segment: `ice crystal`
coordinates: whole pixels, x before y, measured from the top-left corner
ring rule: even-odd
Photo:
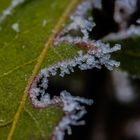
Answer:
[[[76,11],[70,18],[71,21],[69,25],[65,27],[59,35],[59,36],[56,37],[55,41],[55,45],[57,45],[61,43],[61,42],[65,42],[74,43],[73,39],[74,41],[78,40],[80,41],[82,40],[87,41],[89,37],[89,33],[93,28],[95,25],[94,21],[93,23],[93,18],[91,16],[87,16],[87,12],[91,10],[93,6],[93,4],[91,0],[86,0],[88,1],[84,1],[81,5],[79,5]],[[81,32],[82,36],[73,36],[69,34],[67,34],[71,31],[75,31],[80,34]]]
[[[105,44],[100,41],[95,41],[97,42],[90,42],[91,47],[92,45],[91,49],[89,49],[87,53],[84,53],[82,50],[78,52],[78,54],[74,59],[70,59],[65,61],[59,62],[58,63],[53,65],[48,68],[43,69],[37,77],[33,84],[31,89],[30,92],[30,97],[34,106],[39,107],[45,107],[52,103],[49,95],[46,91],[48,87],[48,77],[53,76],[54,76],[57,74],[62,77],[63,77],[67,74],[69,74],[72,72],[74,72],[74,67],[78,66],[77,67],[82,70],[93,69],[94,67],[97,68],[101,68],[102,65],[104,65],[110,70],[112,70],[114,66],[117,67],[118,67],[120,63],[113,60],[110,60],[111,55],[109,54],[115,51],[120,49],[120,45],[116,45],[112,48],[110,48],[109,44]],[[40,97],[39,101],[38,98],[38,97]],[[39,85],[37,84],[40,83]]]
[[[131,16],[136,10],[137,8],[136,9],[137,0],[116,0],[115,10],[114,17],[115,21],[119,23],[119,24],[123,24],[123,28],[117,33],[111,33],[104,38],[104,40],[121,40],[131,37],[140,36],[140,26],[132,25],[128,28],[125,28],[127,24],[128,20]],[[138,19],[135,21],[139,24],[140,24],[140,20]],[[121,10],[125,11],[123,12],[125,13],[121,13]]]
[[[128,28],[126,28],[127,26],[128,21],[131,16],[136,10],[137,8],[136,9],[137,0],[116,0],[115,3],[116,3],[115,5],[115,9],[114,18],[116,22],[120,24],[120,26],[122,26],[121,30],[117,33],[111,33],[104,38],[104,40],[121,40],[131,37],[140,36],[140,25],[132,25]],[[140,20],[138,19],[136,20],[137,24],[140,24]],[[121,10],[123,10],[123,13],[121,13]]]
[[[11,5],[6,9],[2,12],[2,15],[0,15],[0,23],[4,20],[5,20],[6,17],[11,14],[11,13],[16,6],[24,2],[26,0],[12,0]]]
[[[61,91],[60,97],[56,96],[51,99],[49,93],[47,92],[48,84],[48,79],[50,76],[54,76],[57,74],[62,77],[73,72],[74,72],[74,67],[78,67],[79,69],[84,70],[91,69],[95,67],[100,69],[102,65],[105,65],[108,69],[113,70],[111,69],[115,66],[119,66],[119,62],[113,61],[115,60],[110,60],[110,53],[120,49],[120,45],[116,45],[112,48],[110,48],[109,44],[105,44],[100,41],[96,41],[98,42],[90,42],[92,46],[92,48],[86,53],[82,51],[79,51],[77,56],[75,58],[60,62],[42,70],[41,71],[34,81],[31,87],[30,92],[30,98],[32,102],[33,105],[38,108],[44,108],[49,106],[50,105],[58,104],[62,107],[64,112],[65,112],[65,115],[55,129],[54,134],[53,134],[56,139],[57,140],[63,140],[65,130],[70,130],[70,125],[79,125],[84,123],[82,122],[78,122],[78,121],[86,112],[84,108],[80,106],[80,103],[91,105],[93,101],[92,100],[88,100],[84,98],[78,97],[74,97],[65,91]]]
[[[77,126],[78,125],[84,125],[85,123],[85,121],[79,121],[86,113],[85,107],[80,104],[83,104],[92,105],[94,101],[83,98],[79,97],[75,97],[71,96],[71,94],[65,91],[62,91],[60,95],[60,99],[61,99],[64,105],[63,110],[65,111],[65,115],[55,129],[53,134],[53,138],[57,140],[63,140],[64,138],[65,133],[66,129],[69,135],[72,133],[70,126],[73,125]]]

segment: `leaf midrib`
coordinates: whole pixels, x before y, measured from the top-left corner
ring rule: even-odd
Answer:
[[[70,2],[64,11],[64,12],[60,18],[58,22],[54,28],[53,32],[50,36],[48,40],[45,45],[45,46],[43,50],[39,56],[37,60],[37,62],[35,66],[31,76],[26,87],[23,95],[21,99],[20,104],[18,108],[16,113],[15,114],[12,125],[7,137],[7,140],[12,140],[12,137],[16,128],[18,122],[20,118],[21,114],[24,110],[25,103],[28,96],[28,93],[30,89],[31,85],[39,71],[43,62],[47,55],[48,51],[49,48],[53,46],[53,41],[55,37],[56,34],[59,33],[59,32],[63,26],[63,25],[69,16],[71,12],[78,3],[81,0],[71,0]]]

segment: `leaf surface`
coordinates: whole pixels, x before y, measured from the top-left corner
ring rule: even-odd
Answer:
[[[56,33],[60,31],[63,25],[67,20],[70,14],[77,4],[79,0],[64,0],[66,1],[60,0],[53,1],[51,0],[29,0],[16,7],[12,12],[0,25],[2,29],[0,32],[0,97],[0,140],[16,140],[23,139],[21,140],[36,139],[34,140],[43,139],[48,139],[51,135],[54,128],[63,115],[63,113],[60,108],[56,107],[52,107],[45,109],[35,109],[31,104],[28,98],[28,91],[33,80],[40,70],[41,68],[49,66],[63,59],[64,60],[75,56],[77,52],[77,48],[72,47],[63,45],[57,48],[53,48],[52,43]],[[0,0],[1,5],[0,8],[0,13],[9,5],[8,1]],[[19,28],[19,32],[16,32],[12,27],[13,24],[18,24]]]

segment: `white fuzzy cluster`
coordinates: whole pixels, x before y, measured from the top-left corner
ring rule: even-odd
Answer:
[[[71,94],[65,91],[62,91],[60,95],[60,99],[62,100],[63,104],[64,104],[63,109],[65,113],[65,115],[55,129],[53,135],[53,139],[58,140],[63,140],[64,138],[65,133],[66,129],[69,135],[72,134],[72,131],[70,126],[72,125],[76,126],[80,125],[84,125],[85,123],[85,121],[79,121],[86,113],[86,111],[84,107],[84,106],[80,105],[83,104],[92,105],[94,101],[90,100],[84,98],[71,96]]]
[[[82,4],[81,3],[78,7],[76,11],[70,18],[70,24],[62,30],[62,31],[59,35],[55,40],[55,45],[57,45],[63,42],[73,43],[72,39],[73,40],[78,40],[87,41],[89,38],[89,33],[93,28],[95,26],[95,22],[94,24],[92,17],[87,15],[88,11],[90,11],[93,7],[93,5],[92,0],[86,0],[88,1],[84,1]],[[71,30],[72,31],[77,32],[77,35],[75,36],[70,35]],[[79,37],[78,35],[79,33]],[[80,35],[81,34],[83,35]]]
[[[79,69],[84,70],[91,69],[95,67],[97,68],[101,68],[101,65],[105,65],[108,69],[113,70],[111,69],[115,66],[119,66],[119,62],[113,61],[115,60],[110,60],[110,53],[120,49],[120,45],[117,45],[112,48],[110,48],[108,44],[106,45],[99,41],[93,43],[96,44],[96,47],[91,48],[87,53],[82,52],[84,51],[79,51],[77,56],[73,59],[61,62],[58,63],[48,68],[43,69],[40,73],[36,78],[31,87],[30,92],[30,98],[32,102],[33,105],[38,108],[43,108],[56,104],[60,105],[62,107],[65,114],[61,121],[59,123],[56,127],[53,134],[54,140],[62,140],[64,139],[65,131],[68,130],[68,134],[72,134],[71,133],[70,125],[83,125],[84,123],[83,121],[79,121],[83,116],[86,112],[85,108],[84,107],[79,104],[81,103],[85,103],[83,104],[91,105],[94,101],[90,100],[84,98],[71,96],[68,92],[64,91],[60,92],[60,96],[55,96],[51,100],[50,95],[47,91],[48,85],[48,79],[50,76],[54,76],[57,74],[62,77],[66,74],[70,74],[70,72],[74,72],[73,68],[77,66]]]
[[[105,44],[100,41],[99,41],[92,43],[91,41],[92,48],[87,51],[89,52],[84,53],[83,51],[79,51],[77,56],[75,58],[60,62],[51,66],[48,68],[43,69],[37,77],[32,86],[30,92],[30,97],[32,102],[34,106],[39,107],[45,107],[51,104],[54,104],[54,100],[51,100],[49,94],[47,93],[48,83],[48,79],[50,76],[54,76],[58,74],[59,76],[63,77],[67,74],[69,74],[72,72],[74,72],[74,68],[77,67],[82,70],[86,70],[96,68],[101,68],[102,65],[104,65],[110,70],[112,70],[114,66],[117,67],[118,67],[120,63],[113,60],[110,60],[111,55],[109,54],[115,51],[120,50],[120,45],[116,45],[112,48],[110,48],[109,44]],[[40,98],[40,100],[37,99],[38,95]],[[39,81],[41,83],[38,85]]]
[[[115,3],[114,19],[118,24],[119,22],[120,27],[121,27],[119,32],[115,33],[111,33],[104,38],[104,40],[121,40],[131,37],[140,36],[140,25],[131,25],[128,29],[127,27],[128,21],[133,13],[136,11],[137,7],[137,0],[116,0]],[[137,24],[140,24],[140,19],[138,19],[136,20]],[[123,12],[120,11],[123,10]]]
[[[14,8],[18,5],[24,2],[26,0],[12,0],[11,5],[6,9],[2,12],[2,15],[0,15],[0,23],[4,21],[7,16],[10,15]]]

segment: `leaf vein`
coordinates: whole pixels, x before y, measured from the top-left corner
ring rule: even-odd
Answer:
[[[48,51],[49,48],[53,46],[53,41],[57,33],[59,33],[63,26],[63,25],[76,5],[78,4],[79,0],[71,0],[63,13],[58,22],[54,28],[53,32],[50,36],[47,42],[46,43],[44,48],[37,60],[37,62],[35,66],[31,76],[28,83],[27,87],[26,87],[23,95],[21,99],[20,104],[18,108],[16,113],[15,114],[13,122],[11,128],[7,137],[7,140],[12,140],[13,135],[16,128],[18,122],[20,118],[22,112],[23,112],[26,100],[28,96],[28,93],[30,89],[32,83],[39,71],[43,62],[47,55]]]

